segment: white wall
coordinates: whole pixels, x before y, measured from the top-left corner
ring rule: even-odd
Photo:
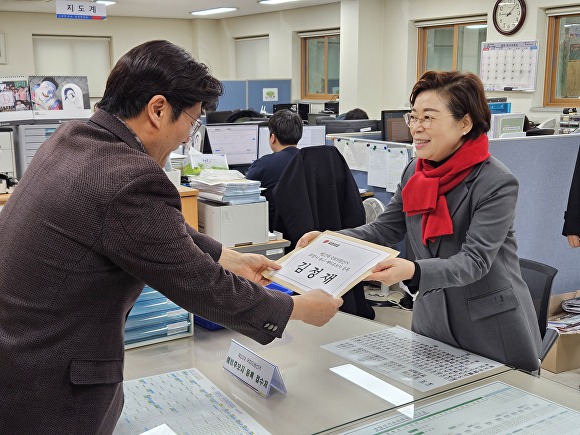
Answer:
[[[379,109],[400,108],[408,104],[408,96],[416,78],[416,60],[417,32],[413,21],[431,19],[477,15],[488,15],[488,42],[538,40],[540,47],[536,91],[531,93],[509,93],[513,111],[531,112],[531,120],[542,120],[555,114],[531,110],[542,105],[544,80],[547,22],[544,9],[573,3],[565,0],[527,0],[527,19],[522,29],[513,37],[505,37],[495,31],[490,17],[496,0],[467,1],[447,0],[344,0],[340,3],[220,20],[194,20],[144,19],[111,17],[103,22],[57,19],[51,14],[14,13],[0,12],[0,31],[6,35],[8,58],[8,65],[0,65],[0,75],[35,74],[32,53],[32,34],[83,35],[112,36],[113,63],[131,47],[150,39],[167,39],[183,47],[208,66],[219,79],[236,79],[236,67],[235,38],[269,35],[269,78],[292,78],[292,100],[300,99],[300,48],[297,32],[337,28],[342,27],[341,78],[341,104],[343,108],[362,107],[373,117]]]

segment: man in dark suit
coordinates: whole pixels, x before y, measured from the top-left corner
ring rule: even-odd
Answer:
[[[257,180],[261,182],[261,187],[266,189],[261,194],[267,198],[269,208],[269,224],[270,232],[273,228],[276,207],[272,193],[285,169],[298,151],[297,144],[302,137],[303,129],[303,123],[299,114],[285,109],[276,112],[268,121],[269,137],[269,144],[273,153],[262,156],[252,164],[246,174],[246,178],[253,180]]]
[[[280,335],[291,318],[322,326],[336,313],[342,301],[319,291],[295,297],[263,288],[262,270],[279,267],[263,256],[236,253],[187,226],[181,213],[180,195],[162,169],[171,151],[195,134],[203,109],[213,106],[223,90],[221,83],[182,49],[166,41],[152,41],[134,48],[121,58],[112,71],[97,111],[88,121],[70,121],[64,124],[40,147],[13,194],[0,214],[1,247],[0,252],[0,434],[111,434],[123,407],[124,319],[146,283],[186,309],[266,344]]]

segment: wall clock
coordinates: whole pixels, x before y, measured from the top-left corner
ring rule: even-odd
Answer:
[[[524,0],[497,0],[493,10],[493,24],[498,32],[503,35],[511,35],[516,33],[521,28],[524,23],[526,15],[526,5]]]

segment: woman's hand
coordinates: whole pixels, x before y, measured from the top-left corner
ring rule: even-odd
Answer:
[[[247,254],[240,253],[231,249],[223,248],[222,253],[218,262],[223,267],[229,271],[254,282],[261,285],[266,285],[270,283],[261,273],[269,269],[277,270],[281,268],[279,264],[262,255],[245,253]]]
[[[310,231],[302,236],[298,241],[296,245],[297,248],[302,248],[306,246],[313,240],[321,234],[321,232],[319,231]]]
[[[370,275],[364,279],[367,281],[379,281],[388,286],[412,278],[415,272],[415,264],[411,261],[400,258],[392,258],[381,261],[373,268]]]
[[[567,237],[569,245],[573,248],[577,248],[580,247],[580,236],[576,235],[568,235]]]

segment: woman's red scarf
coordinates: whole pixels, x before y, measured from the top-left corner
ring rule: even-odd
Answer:
[[[445,194],[462,182],[472,170],[475,165],[484,161],[490,156],[488,149],[488,136],[484,133],[476,139],[467,141],[444,163],[435,168],[427,159],[417,159],[416,170],[414,174],[402,189],[403,211],[410,215],[422,213],[422,240],[424,245],[442,235],[449,235],[453,233],[453,226],[446,199]]]

